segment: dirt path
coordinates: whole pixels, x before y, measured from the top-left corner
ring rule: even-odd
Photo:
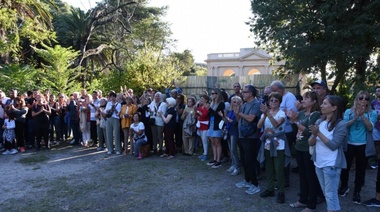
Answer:
[[[298,174],[291,173],[291,187],[285,191],[286,199],[286,204],[278,204],[275,197],[263,199],[257,195],[251,196],[245,194],[244,189],[238,189],[233,185],[243,179],[243,175],[231,176],[226,172],[227,164],[218,169],[212,169],[202,162],[195,156],[191,157],[179,155],[173,160],[164,159],[154,156],[138,161],[131,156],[108,155],[104,152],[97,152],[95,148],[72,147],[64,144],[49,151],[31,152],[14,155],[0,155],[0,167],[3,181],[0,192],[0,211],[216,211],[299,211],[287,205],[297,200],[298,184]],[[363,188],[362,195],[362,201],[370,198],[374,195],[375,179],[376,170],[367,170],[366,184]],[[351,203],[352,193],[340,199],[343,211],[377,211],[363,206]],[[318,206],[319,211],[325,211],[326,205],[323,203]],[[265,188],[265,180],[260,180],[260,186],[263,192]],[[351,175],[350,187],[353,187]]]

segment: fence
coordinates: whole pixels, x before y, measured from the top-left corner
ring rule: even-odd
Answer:
[[[280,79],[277,76],[262,74],[258,75],[240,76],[234,76],[230,77],[226,76],[191,76],[181,77],[179,80],[175,81],[175,85],[182,88],[183,94],[188,95],[197,95],[201,94],[205,90],[210,93],[211,89],[216,88],[223,88],[226,92],[230,94],[234,93],[233,88],[234,83],[239,82],[243,86],[247,84],[253,84],[258,90],[260,96],[263,92],[265,87],[270,85],[272,81]],[[283,79],[281,79],[285,86],[287,91],[289,91],[296,95],[300,95],[300,90],[298,80],[298,75],[288,75]]]

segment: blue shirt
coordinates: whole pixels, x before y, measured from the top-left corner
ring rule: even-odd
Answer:
[[[366,144],[367,140],[367,130],[361,117],[359,117],[349,128],[349,132],[348,143],[354,145],[362,145]],[[368,113],[364,113],[364,116],[372,123],[373,127],[377,120],[377,116],[376,111],[371,111]],[[350,108],[345,111],[344,117],[344,121],[349,122],[349,121],[354,119],[354,112],[352,112]]]

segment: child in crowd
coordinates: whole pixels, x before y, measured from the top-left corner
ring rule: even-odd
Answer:
[[[15,140],[14,142],[15,136],[15,122],[13,114],[7,112],[5,115],[4,125],[2,127],[4,130],[3,134],[4,144],[6,151],[3,152],[3,155],[14,154],[15,154],[18,152],[15,148]]]

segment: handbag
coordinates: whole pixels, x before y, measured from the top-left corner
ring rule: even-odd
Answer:
[[[113,110],[108,111],[106,114],[107,119],[108,118],[112,117],[113,113]]]

